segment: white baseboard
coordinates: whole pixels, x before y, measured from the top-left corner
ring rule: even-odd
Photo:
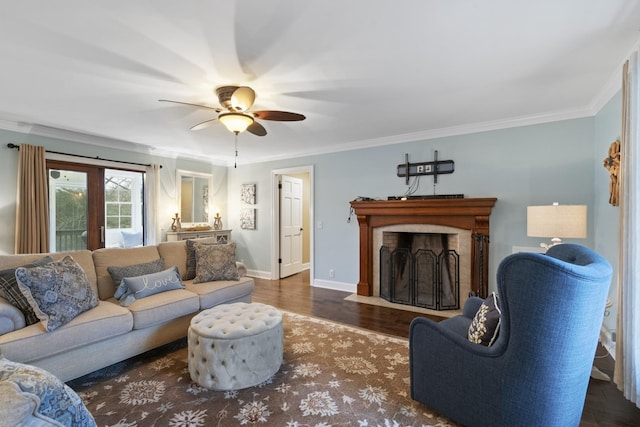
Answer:
[[[255,277],[258,278],[262,279],[271,280],[271,272],[269,271],[263,271],[247,269],[247,276]]]
[[[600,342],[614,360],[615,360],[616,347],[616,343],[613,339],[611,331],[610,331],[602,325],[600,332]]]
[[[357,292],[357,286],[356,284],[340,282],[333,281],[321,280],[315,279],[317,280],[313,280],[312,285],[314,287],[330,289],[347,292],[353,293]]]

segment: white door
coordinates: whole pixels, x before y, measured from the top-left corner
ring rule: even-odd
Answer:
[[[303,183],[302,179],[284,175],[282,175],[280,184],[280,279],[302,271],[302,235],[303,231],[302,222],[302,209]]]

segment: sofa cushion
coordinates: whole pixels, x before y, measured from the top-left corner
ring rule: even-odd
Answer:
[[[133,248],[103,248],[95,250],[92,254],[96,272],[98,292],[100,299],[105,300],[112,298],[119,283],[114,283],[111,276],[106,269],[111,266],[126,266],[158,260],[160,257],[156,246],[144,246]]]
[[[15,275],[17,267],[0,270],[0,292],[4,298],[23,313],[26,325],[34,324],[40,321],[26,298],[20,290]],[[46,264],[55,261],[50,255],[21,266],[26,268],[45,265]]]
[[[469,327],[468,334],[469,341],[486,346],[491,346],[495,341],[498,336],[501,317],[498,298],[494,291],[482,304],[473,319]]]
[[[185,283],[186,289],[198,295],[200,303],[200,309],[203,310],[222,304],[236,302],[251,302],[251,297],[254,287],[254,282],[252,278],[248,277],[242,277],[237,281],[215,281],[195,284],[189,281]]]
[[[165,261],[165,266],[177,266],[180,272],[182,280],[186,280],[186,265],[187,255],[186,240],[179,240],[181,241],[163,242],[159,243],[157,246],[159,254]]]
[[[169,321],[199,311],[199,300],[197,295],[184,289],[179,289],[160,293],[136,300],[130,304],[127,308],[131,313],[133,317],[133,329],[142,329]],[[114,297],[111,301],[117,303],[117,301]]]
[[[98,298],[91,288],[84,270],[75,262],[71,256],[66,256],[63,260],[29,268],[19,267],[15,273],[19,288],[29,303],[47,331],[54,331],[74,318],[79,314],[97,306]]]
[[[62,327],[52,332],[45,332],[39,324],[29,326],[5,335],[0,336],[0,347],[4,356],[11,360],[29,363],[93,343],[130,332],[133,328],[133,317],[130,311],[125,308],[111,302],[99,301],[98,306],[81,314]]]
[[[120,305],[125,306],[129,306],[133,301],[159,293],[177,289],[184,289],[177,266],[173,266],[168,269],[158,272],[135,277],[127,277],[123,278],[120,285],[115,293],[114,297],[120,301]]]
[[[195,243],[212,244],[217,244],[217,241],[215,237],[208,237],[210,238],[190,239],[186,240],[187,256],[186,265],[187,269],[185,279],[190,281],[196,277],[196,268],[197,264],[196,251]]]
[[[238,280],[239,276],[235,258],[236,243],[220,244],[195,243],[196,255],[196,275],[193,281],[194,284],[218,280]]]
[[[38,403],[35,408],[35,413],[27,414],[27,420],[37,420],[38,424],[28,424],[23,420],[16,424],[2,424],[6,425],[54,425],[87,427],[96,425],[95,421],[84,405],[80,397],[68,386],[52,374],[40,368],[10,361],[4,358],[0,358],[0,383],[16,385],[23,397],[30,399],[35,398]],[[2,423],[8,420],[2,417]]]

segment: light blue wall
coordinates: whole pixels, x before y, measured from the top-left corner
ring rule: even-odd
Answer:
[[[437,194],[463,193],[466,197],[494,197],[498,199],[491,218],[490,290],[495,290],[495,275],[499,261],[512,252],[514,246],[537,247],[541,239],[526,237],[526,205],[549,204],[555,201],[565,204],[587,204],[589,211],[589,238],[575,242],[603,250],[605,256],[614,264],[617,241],[611,240],[611,208],[605,205],[608,189],[608,178],[601,162],[615,133],[617,111],[615,98],[596,117],[572,120],[357,150],[227,168],[181,159],[158,158],[145,153],[134,153],[0,130],[0,175],[4,184],[0,196],[0,251],[10,253],[13,249],[17,151],[6,148],[7,142],[43,145],[51,150],[146,163],[155,162],[162,163],[160,212],[161,226],[168,230],[177,205],[175,194],[175,168],[214,173],[214,204],[220,208],[224,227],[233,229],[233,240],[238,243],[237,255],[251,270],[270,274],[271,260],[272,170],[311,165],[314,172],[314,226],[321,220],[323,229],[314,228],[314,281],[355,286],[358,280],[359,238],[356,218],[348,223],[349,201],[359,196],[384,199],[390,195],[402,195],[407,189],[404,179],[396,176],[396,166],[404,161],[404,154],[408,153],[411,162],[430,161],[437,149],[441,160],[455,160],[454,174],[440,176]],[[241,230],[239,226],[240,209],[247,207],[240,200],[240,186],[244,183],[256,183],[256,230]],[[433,177],[422,177],[417,194],[433,194]],[[335,278],[329,278],[329,269],[335,270]]]
[[[587,204],[590,213],[594,208],[593,184],[594,180],[594,118],[585,118],[538,125],[343,152],[243,166],[229,170],[229,209],[234,238],[239,244],[239,255],[252,270],[269,271],[271,255],[271,170],[312,164],[314,171],[314,193],[315,223],[322,221],[323,229],[315,229],[314,264],[316,281],[356,285],[359,273],[359,238],[356,218],[348,224],[349,202],[358,196],[386,199],[388,195],[402,195],[407,189],[404,179],[396,176],[396,166],[404,161],[404,154],[408,153],[411,162],[430,161],[437,149],[441,160],[455,160],[455,173],[439,177],[438,194],[462,193],[467,197],[494,197],[498,199],[491,218],[491,242],[490,289],[495,289],[495,274],[499,261],[512,252],[513,246],[537,247],[541,239],[526,237],[526,205],[549,204],[555,201],[564,204]],[[240,207],[239,192],[241,183],[257,183],[257,230],[239,230],[236,218]],[[417,194],[433,194],[432,177],[422,177]],[[593,247],[593,215],[589,215],[589,238],[575,242]],[[335,270],[335,278],[329,278],[329,269]]]
[[[595,118],[594,145],[594,166],[595,222],[595,249],[612,263],[614,271],[614,278],[609,293],[609,297],[613,303],[608,315],[604,319],[604,325],[607,330],[612,331],[616,329],[617,306],[617,274],[619,231],[619,207],[615,207],[609,204],[609,184],[610,180],[608,171],[604,168],[603,163],[608,154],[608,150],[611,143],[620,138],[621,131],[622,101],[621,93],[619,91],[598,113]]]
[[[214,188],[210,193],[215,205],[219,207],[223,215],[227,212],[227,168],[191,160],[160,157],[141,152],[132,152],[95,146],[70,141],[8,131],[0,129],[0,180],[2,184],[0,191],[0,253],[13,253],[14,249],[18,150],[6,148],[8,143],[20,144],[24,143],[43,146],[49,151],[56,151],[106,159],[142,163],[157,163],[163,166],[160,173],[160,199],[158,205],[158,217],[159,225],[163,230],[163,235],[170,228],[172,215],[177,212],[178,202],[176,191],[176,169],[190,170],[205,173],[212,173],[214,177]]]

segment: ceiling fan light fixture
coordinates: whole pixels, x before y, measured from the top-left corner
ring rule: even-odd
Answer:
[[[218,116],[218,120],[231,132],[238,134],[244,132],[247,128],[253,124],[253,117],[247,114],[239,113],[223,113]]]
[[[248,127],[254,123],[254,118],[249,115],[241,113],[233,112],[223,113],[218,116],[218,120],[231,132],[237,134],[245,131]]]

